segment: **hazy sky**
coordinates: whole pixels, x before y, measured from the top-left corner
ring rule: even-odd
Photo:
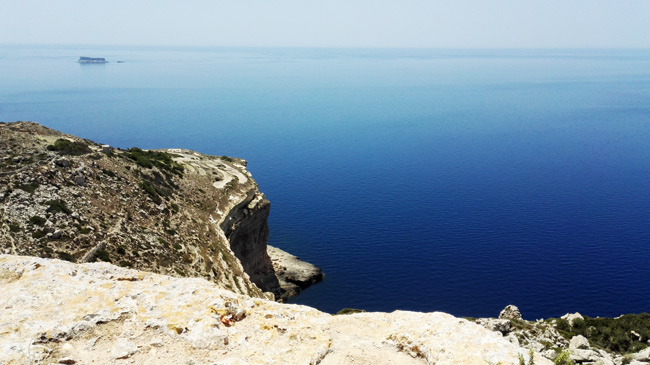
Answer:
[[[585,47],[650,48],[650,0],[358,0],[241,0],[237,1],[201,0],[0,0],[0,43],[9,44],[179,45],[194,46],[297,46],[320,47],[451,47],[456,48]]]

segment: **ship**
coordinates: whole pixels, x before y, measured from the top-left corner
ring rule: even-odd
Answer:
[[[85,63],[100,64],[107,63],[109,62],[104,59],[106,58],[102,58],[84,57],[80,57],[78,61],[78,63],[82,63],[87,64]]]

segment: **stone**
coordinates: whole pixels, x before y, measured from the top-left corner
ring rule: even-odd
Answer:
[[[73,179],[76,185],[81,186],[85,186],[85,182],[86,182],[85,176],[81,175],[76,175]]]
[[[518,308],[514,305],[508,305],[501,311],[499,315],[499,319],[507,319],[518,320],[522,320],[522,317],[520,312]]]
[[[641,361],[650,362],[650,347],[640,351],[633,354],[632,353],[632,358],[638,361]]]
[[[51,238],[53,239],[57,239],[61,238],[62,234],[62,231],[60,230],[55,230],[52,234]]]
[[[568,313],[562,316],[561,318],[567,320],[571,326],[573,323],[576,319],[584,320],[584,318],[580,313],[576,312],[572,314],[570,313]]]
[[[305,306],[280,303],[233,293],[201,278],[179,278],[118,267],[107,263],[74,264],[65,261],[22,256],[0,255],[0,306],[3,310],[0,320],[0,363],[55,363],[63,357],[80,364],[95,363],[99,364],[127,362],[140,364],[286,363],[297,364],[318,363],[323,365],[348,363],[403,364],[519,364],[519,354],[528,362],[529,351],[513,344],[500,335],[474,323],[441,312],[423,313],[400,311],[389,313],[363,313],[335,316]],[[533,361],[539,365],[551,365],[551,361],[535,353]],[[221,317],[230,316],[226,325]],[[38,351],[39,358],[30,357]]]
[[[71,161],[65,158],[60,158],[55,161],[55,164],[58,166],[66,168],[71,166]]]
[[[492,331],[501,332],[504,336],[509,333],[512,326],[510,320],[506,319],[482,318],[481,318],[476,321],[476,323]]]
[[[572,350],[581,349],[590,349],[590,345],[588,339],[581,335],[577,335],[572,337],[569,344],[569,348]]]

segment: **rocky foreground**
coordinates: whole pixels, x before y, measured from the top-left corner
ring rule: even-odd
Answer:
[[[106,263],[75,264],[60,260],[0,254],[0,364],[44,363],[83,364],[131,363],[136,364],[404,364],[519,364],[519,355],[528,362],[528,350],[515,345],[499,334],[474,323],[443,313],[419,313],[398,311],[391,313],[361,313],[350,315],[333,316],[305,306],[283,304],[268,300],[241,295],[217,287],[215,283],[199,278],[180,278],[123,268]],[[535,354],[534,364],[551,364],[549,360]]]

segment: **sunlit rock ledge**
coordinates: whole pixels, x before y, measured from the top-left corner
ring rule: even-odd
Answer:
[[[519,364],[520,354],[527,360],[529,351],[513,344],[499,334],[474,323],[441,312],[423,313],[397,311],[392,313],[364,313],[334,316],[306,306],[284,304],[238,294],[219,288],[213,283],[201,278],[179,278],[119,267],[106,263],[75,264],[60,260],[0,254],[0,364],[46,363],[85,364],[131,363],[138,364],[248,364],[269,363],[308,364]],[[551,364],[549,360],[535,354],[535,364]]]

